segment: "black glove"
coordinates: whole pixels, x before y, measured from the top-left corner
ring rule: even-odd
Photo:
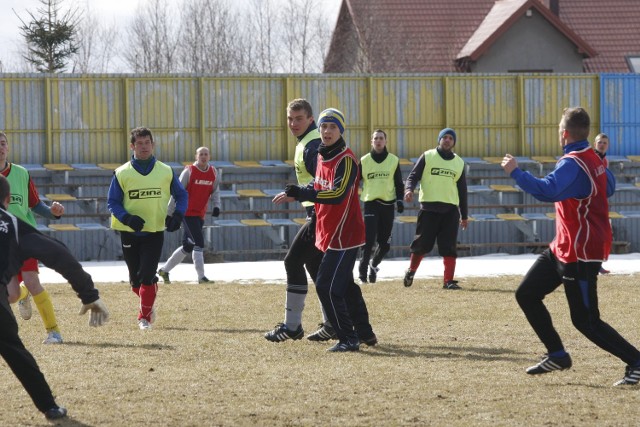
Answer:
[[[285,192],[288,197],[292,197],[296,199],[300,196],[301,190],[300,186],[292,184],[287,184],[285,187]]]
[[[397,206],[397,212],[400,214],[404,212],[404,206],[403,201],[399,200],[396,202]]]
[[[220,208],[216,207],[215,206],[212,212],[212,217],[216,217],[215,218],[219,217],[220,213]]]
[[[181,226],[183,218],[182,214],[178,212],[174,212],[174,214],[170,217],[168,217],[168,223],[166,226],[167,231],[172,232],[179,230]],[[167,220],[166,218],[165,222],[166,224]]]
[[[126,214],[123,219],[123,223],[128,226],[136,232],[140,232],[143,229],[145,222],[142,218],[136,215]]]

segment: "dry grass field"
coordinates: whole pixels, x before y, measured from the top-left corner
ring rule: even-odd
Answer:
[[[69,426],[327,426],[431,425],[436,426],[629,426],[639,424],[640,387],[611,387],[624,371],[623,363],[588,342],[571,326],[563,292],[559,290],[546,300],[574,361],[573,369],[535,377],[527,376],[523,369],[537,361],[544,351],[512,297],[519,277],[462,279],[463,291],[442,291],[437,280],[416,279],[414,286],[406,290],[398,279],[362,287],[380,345],[349,354],[331,354],[324,351],[330,346],[302,340],[277,344],[265,341],[262,334],[283,318],[285,286],[260,284],[160,285],[158,319],[152,331],[140,332],[135,322],[136,300],[125,283],[99,285],[113,317],[107,326],[97,329],[87,327],[88,318],[78,316],[79,301],[68,285],[49,285],[66,342],[60,346],[41,345],[44,334],[38,313],[29,321],[19,320],[21,337],[37,359],[61,405],[69,409],[69,417],[56,425]],[[602,317],[636,345],[640,344],[637,312],[640,307],[640,276],[602,276],[599,291]],[[37,410],[2,360],[0,426],[51,425]],[[321,316],[315,292],[311,292],[303,320],[307,334],[313,331]]]

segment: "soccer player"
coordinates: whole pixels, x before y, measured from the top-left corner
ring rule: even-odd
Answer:
[[[138,127],[131,131],[130,148],[133,152],[131,160],[116,169],[110,185],[107,203],[111,216],[111,228],[120,232],[123,254],[128,270],[132,290],[139,298],[138,326],[142,330],[149,330],[156,317],[154,306],[158,289],[156,272],[163,247],[165,223],[168,231],[177,231],[181,226],[188,201],[188,194],[169,166],[157,160],[154,155],[155,144],[151,130],[145,127]],[[172,195],[176,201],[176,207],[172,216],[166,220],[169,199]]]
[[[343,113],[330,107],[321,113],[318,120],[322,141],[318,149],[319,159],[314,181],[307,186],[287,185],[285,190],[286,200],[291,199],[314,202],[317,216],[315,246],[324,253],[316,279],[316,289],[324,310],[335,330],[339,341],[327,350],[333,352],[343,352],[358,351],[361,341],[370,346],[377,344],[377,338],[370,325],[368,311],[360,288],[354,281],[353,271],[359,248],[365,241],[364,223],[358,198],[358,163],[354,154],[347,146],[342,136],[345,128],[345,121]]]
[[[11,309],[7,297],[6,285],[18,283],[17,275],[24,261],[31,257],[36,258],[65,277],[82,301],[81,314],[91,311],[89,326],[100,326],[107,322],[109,317],[108,309],[99,297],[99,292],[95,288],[90,275],[84,271],[79,263],[62,243],[39,232],[29,224],[9,213],[7,209],[12,197],[8,180],[0,174],[0,354],[20,381],[37,408],[49,419],[56,419],[65,417],[67,413],[66,409],[56,404],[51,389],[32,355],[25,347],[18,334],[18,325]]]
[[[524,314],[547,351],[541,362],[528,368],[526,372],[531,375],[545,374],[557,370],[569,369],[572,365],[572,360],[552,322],[550,314],[542,301],[546,296],[563,284],[573,324],[581,333],[599,347],[620,359],[627,364],[624,377],[613,385],[637,384],[640,380],[640,351],[624,339],[616,330],[601,319],[598,307],[597,278],[602,262],[608,255],[612,238],[612,233],[608,215],[608,198],[615,190],[615,178],[589,144],[590,117],[582,107],[564,109],[559,125],[559,142],[564,154],[552,172],[542,179],[518,168],[518,161],[512,156],[506,153],[501,166],[516,182],[521,189],[542,202],[555,202],[556,220],[556,234],[554,239],[529,270],[516,291],[516,299]]]
[[[366,241],[362,249],[362,257],[359,264],[359,279],[361,283],[375,283],[377,279],[378,267],[385,255],[389,252],[396,205],[399,214],[404,211],[403,196],[404,186],[398,157],[387,150],[387,135],[383,130],[378,129],[373,132],[371,142],[372,150],[360,158],[360,172],[359,176],[363,184],[361,199],[364,203],[364,219],[366,234]],[[371,260],[373,247],[377,242],[377,248]]]
[[[406,181],[404,198],[405,202],[412,202],[414,189],[420,184],[419,200],[420,206],[417,222],[415,237],[410,247],[410,265],[404,276],[404,286],[408,287],[412,285],[415,274],[425,254],[430,253],[437,240],[439,254],[443,257],[444,269],[444,277],[443,288],[451,290],[461,289],[454,277],[457,255],[457,239],[459,225],[464,231],[468,224],[467,188],[463,159],[453,152],[457,139],[455,131],[449,127],[441,130],[438,136],[438,146],[423,153],[415,164]]]
[[[35,227],[36,223],[33,212],[47,219],[59,219],[64,213],[64,206],[57,202],[53,202],[50,207],[44,204],[40,199],[36,188],[27,170],[21,166],[8,161],[9,145],[6,133],[0,131],[0,163],[1,173],[9,181],[13,193],[8,208],[9,212],[26,222]],[[63,340],[50,295],[46,289],[40,283],[38,271],[38,259],[26,259],[18,275],[18,282],[8,285],[9,299],[10,303],[18,302],[20,316],[25,320],[29,320],[32,315],[31,298],[32,296],[43,322],[47,335],[43,344],[61,344]],[[25,282],[19,286],[20,281]]]
[[[187,229],[185,229],[182,246],[177,248],[157,273],[165,283],[170,283],[169,272],[185,258],[187,254],[191,252],[193,262],[197,275],[198,283],[212,283],[205,275],[204,268],[204,242],[203,229],[205,216],[209,199],[213,199],[212,217],[217,218],[220,214],[221,202],[219,188],[219,176],[215,168],[210,163],[210,150],[206,147],[199,147],[196,151],[194,164],[185,167],[179,178],[181,183],[188,193],[188,205],[184,219]],[[175,199],[171,197],[168,209],[168,219],[172,215],[175,209]]]

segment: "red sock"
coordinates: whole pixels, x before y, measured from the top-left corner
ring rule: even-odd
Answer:
[[[151,315],[156,297],[157,291],[157,284],[153,284],[149,285],[142,284],[140,288],[140,309],[138,317],[138,320],[145,319],[151,322]]]
[[[140,287],[133,287],[131,288],[134,293],[138,296],[140,296]]]
[[[424,255],[413,253],[411,253],[410,258],[410,263],[409,270],[413,272],[416,272],[424,256]]]
[[[456,261],[456,257],[452,257],[448,256],[450,257],[443,257],[444,269],[444,283],[446,283],[452,280],[453,280],[455,271]]]

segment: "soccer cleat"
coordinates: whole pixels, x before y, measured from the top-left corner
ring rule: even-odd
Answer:
[[[377,336],[373,333],[368,338],[362,339],[360,341],[368,346],[375,346],[378,342]]]
[[[31,294],[30,296],[29,292],[26,297],[22,299],[17,302],[19,313],[23,320],[29,320],[32,316]]]
[[[67,410],[63,407],[56,406],[51,408],[44,413],[45,417],[50,420],[64,418],[67,414]]]
[[[164,280],[162,281],[166,284],[171,284],[171,282],[169,278],[169,273],[164,271],[161,269],[156,273]]]
[[[337,338],[336,332],[332,326],[328,324],[324,323],[319,323],[319,329],[313,333],[307,336],[307,340],[319,342],[326,341]]]
[[[454,280],[450,280],[450,281],[445,282],[442,289],[455,290],[463,289],[458,285],[458,281]]]
[[[268,332],[264,334],[265,339],[272,342],[282,342],[288,339],[297,340],[301,339],[304,335],[304,331],[301,324],[296,331],[292,331],[283,323],[279,323],[273,330]]]
[[[610,272],[610,270],[608,270],[603,267],[602,266],[599,270],[599,274],[603,275],[611,273]]]
[[[381,269],[378,267],[373,266],[372,262],[370,260],[369,267],[369,274],[368,279],[370,283],[376,283],[377,277],[377,272]]]
[[[570,355],[568,353],[566,356],[558,358],[549,356],[546,353],[543,357],[541,362],[537,364],[526,369],[526,373],[532,375],[543,374],[557,370],[563,370],[571,368],[572,362]]]
[[[329,352],[350,352],[359,351],[359,341],[340,341],[333,346],[326,350]]]
[[[138,321],[138,323],[140,330],[149,330],[152,328],[151,324],[148,320],[143,318]]]
[[[627,366],[625,370],[625,376],[620,380],[615,383],[614,382],[614,386],[627,385],[637,385],[640,381],[640,367],[635,367]]]
[[[359,280],[360,284],[365,284],[369,282],[367,282],[367,278],[366,273],[365,275],[361,275],[359,276]]]
[[[63,340],[60,333],[55,331],[50,331],[47,336],[43,342],[43,344],[62,344]]]
[[[410,270],[408,268],[405,274],[403,282],[405,287],[409,287],[412,286],[413,281],[415,273],[415,272]]]
[[[198,283],[200,284],[207,283],[214,283],[214,281],[213,280],[209,280],[206,276],[202,276],[204,277],[198,279]]]

